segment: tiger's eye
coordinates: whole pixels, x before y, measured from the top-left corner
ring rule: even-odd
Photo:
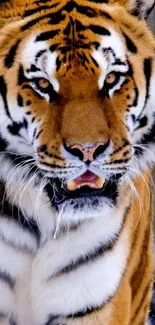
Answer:
[[[45,89],[47,89],[49,87],[50,83],[47,79],[43,78],[42,78],[38,80],[38,84],[40,88]]]
[[[109,73],[106,78],[106,80],[105,80],[107,84],[112,84],[116,81],[117,77],[115,73]]]

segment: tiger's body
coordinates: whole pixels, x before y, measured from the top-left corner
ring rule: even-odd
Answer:
[[[155,90],[155,45],[154,40],[146,24],[133,15],[138,15],[144,18],[153,6],[153,1],[120,1],[115,6],[115,1],[63,0],[59,1],[53,0],[13,0],[4,2],[0,6],[0,74],[0,199],[1,205],[0,228],[0,325],[149,325],[151,320],[148,319],[153,283],[152,198],[150,169],[155,159]]]

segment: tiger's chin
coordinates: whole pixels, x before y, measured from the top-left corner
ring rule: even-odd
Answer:
[[[106,220],[107,215],[111,214],[111,212],[115,209],[110,200],[106,198],[99,196],[93,196],[91,197],[85,197],[68,199],[61,203],[57,206],[56,219],[59,224],[58,228],[60,232],[70,228],[79,226],[81,224],[93,219],[98,219],[102,218]]]
[[[73,188],[69,189],[68,186],[68,182],[64,183],[61,179],[57,178],[52,180],[52,184],[45,186],[52,205],[56,210],[59,217],[61,214],[61,223],[66,226],[68,225],[73,225],[77,224],[82,221],[93,218],[106,216],[111,211],[117,206],[118,190],[122,175],[117,175],[105,179],[101,187],[101,179],[98,188],[95,188],[87,183],[83,183],[80,187],[79,184],[74,190]]]

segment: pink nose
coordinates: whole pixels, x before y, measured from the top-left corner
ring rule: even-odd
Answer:
[[[92,162],[97,156],[101,154],[106,150],[109,145],[109,140],[105,142],[98,142],[94,144],[86,145],[76,144],[70,147],[71,151],[70,152],[74,155],[79,157],[83,162],[88,162],[86,161]]]

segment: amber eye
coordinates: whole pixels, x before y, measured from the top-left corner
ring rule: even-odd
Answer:
[[[48,89],[50,85],[50,83],[47,79],[43,78],[39,79],[38,79],[37,83],[38,87],[44,90]]]
[[[119,76],[118,74],[114,73],[109,73],[106,78],[105,80],[106,84],[110,85],[110,86],[118,82]]]

